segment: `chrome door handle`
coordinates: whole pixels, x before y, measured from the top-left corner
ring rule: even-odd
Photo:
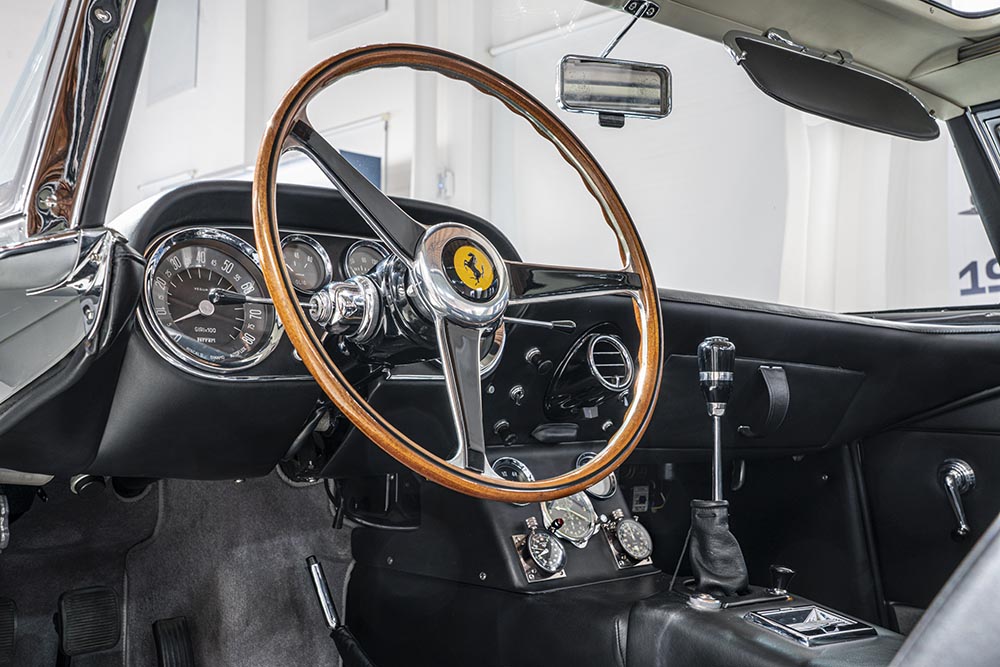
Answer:
[[[947,459],[938,467],[938,478],[945,492],[955,516],[958,525],[954,533],[956,537],[965,537],[972,531],[967,521],[961,497],[975,486],[976,478],[975,473],[971,466],[961,459]]]

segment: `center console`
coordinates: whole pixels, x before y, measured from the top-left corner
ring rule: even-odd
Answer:
[[[691,501],[690,576],[676,578],[654,567],[650,534],[633,517],[614,476],[586,491],[556,501],[518,505],[472,499],[431,484],[420,484],[420,522],[408,531],[357,527],[352,538],[356,564],[348,586],[348,616],[351,627],[377,664],[586,665],[654,666],[671,665],[775,667],[790,666],[888,665],[901,645],[903,636],[791,593],[792,569],[772,565],[770,587],[751,585],[740,546],[729,530],[729,516],[721,481],[722,442],[718,432],[733,377],[735,349],[728,340],[711,337],[699,350],[699,378],[716,431],[710,499]],[[578,465],[602,442],[490,448],[490,462],[502,477],[524,479],[551,477]],[[675,562],[674,553],[657,562]]]

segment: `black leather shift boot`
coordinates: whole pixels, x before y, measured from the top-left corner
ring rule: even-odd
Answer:
[[[747,568],[739,544],[729,530],[728,501],[691,500],[692,526],[690,544],[690,560],[694,575],[696,591],[710,594],[716,597],[727,597],[746,593],[749,589]]]

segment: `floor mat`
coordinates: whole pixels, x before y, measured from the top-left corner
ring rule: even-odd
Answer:
[[[323,563],[336,600],[342,600],[345,575],[350,562],[350,530],[331,530],[332,516],[323,486],[292,488],[273,476],[239,482],[161,481],[159,493],[160,517],[154,536],[132,549],[127,558],[127,665],[156,665],[152,626],[155,620],[185,615],[190,623],[197,664],[219,666],[338,665],[337,652],[324,627],[305,564],[306,557],[315,554]]]
[[[122,598],[126,554],[130,547],[148,538],[156,526],[157,496],[155,488],[140,500],[126,503],[119,500],[108,490],[94,497],[82,498],[70,493],[67,482],[58,480],[45,486],[49,502],[35,501],[31,510],[12,525],[10,547],[0,555],[0,596],[14,599],[18,609],[18,620],[15,664],[21,667],[50,666],[55,664],[58,639],[52,623],[59,596],[67,590],[92,586],[109,586]],[[74,664],[89,667],[122,666],[122,655],[119,651],[76,659]]]

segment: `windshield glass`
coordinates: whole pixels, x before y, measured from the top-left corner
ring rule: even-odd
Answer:
[[[31,137],[36,135],[38,119],[35,113],[58,26],[62,3],[40,1],[19,6],[16,20],[4,21],[0,27],[0,42],[3,46],[0,56],[0,106],[4,111],[0,118],[0,220],[18,213],[27,177],[26,160]]]
[[[598,54],[626,21],[625,15],[579,0],[500,0],[448,3],[448,13],[417,11],[425,2],[310,3],[303,15],[288,14],[277,1],[247,6],[247,20],[234,23],[224,11],[184,0],[160,8],[177,14],[161,25],[158,15],[117,178],[111,208],[120,212],[149,196],[198,178],[248,177],[268,117],[282,95],[306,70],[330,55],[365,44],[394,41],[426,43],[470,56],[502,72],[552,107],[594,153],[620,191],[646,244],[660,287],[846,312],[995,303],[1000,295],[1000,273],[945,126],[935,142],[912,142],[823,120],[784,106],[758,91],[721,44],[642,20],[612,53],[617,58],[666,64],[673,72],[673,112],[664,120],[629,119],[622,130],[600,127],[596,117],[559,111],[554,93],[557,64],[565,54]],[[489,219],[510,237],[525,260],[617,269],[619,253],[598,209],[571,168],[527,124],[466,86],[429,73],[388,70],[362,74],[331,86],[308,110],[313,126],[356,160],[386,192],[455,206]],[[307,161],[290,153],[285,164],[287,181],[323,183],[325,178]]]
[[[1000,0],[923,0],[924,2],[941,7],[953,13],[966,16],[979,16],[990,15],[1000,13]]]

